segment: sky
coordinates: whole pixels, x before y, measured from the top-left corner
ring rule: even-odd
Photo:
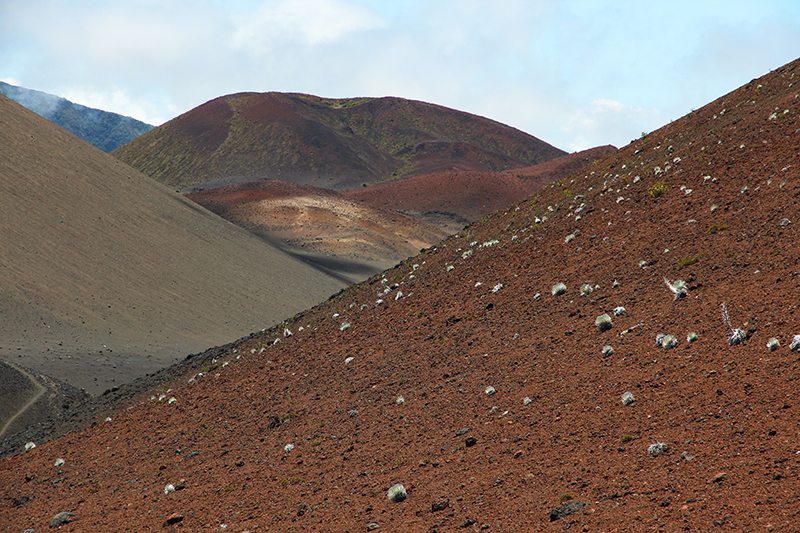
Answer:
[[[332,98],[395,96],[433,103],[497,120],[570,152],[611,143],[619,148],[760,76],[800,57],[800,0],[635,0],[142,0],[3,0],[0,4],[0,81],[58,95],[80,104],[130,116],[157,126],[218,96],[247,91],[297,92]]]

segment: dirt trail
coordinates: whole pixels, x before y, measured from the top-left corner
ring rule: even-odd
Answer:
[[[22,374],[33,383],[37,390],[30,400],[23,405],[15,414],[10,417],[0,430],[0,438],[1,440],[7,430],[13,423],[17,419],[39,399],[46,389],[31,375],[27,372],[19,367],[9,362],[5,362],[10,366]]]

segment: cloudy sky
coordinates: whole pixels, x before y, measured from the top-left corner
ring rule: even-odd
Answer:
[[[573,151],[604,144],[623,146],[639,135],[655,129],[800,56],[800,1],[794,0],[636,0],[91,0],[3,0],[0,4],[0,81],[60,95],[78,103],[123,114],[157,125],[218,96],[243,91],[288,91],[336,98],[391,95],[430,102],[492,118],[532,134],[564,150]]]

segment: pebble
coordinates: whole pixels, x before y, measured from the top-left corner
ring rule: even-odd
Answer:
[[[375,523],[376,522],[372,522],[367,524],[367,531],[373,531],[379,528],[380,527],[379,524]]]

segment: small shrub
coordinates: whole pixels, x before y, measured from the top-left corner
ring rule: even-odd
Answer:
[[[574,499],[574,495],[570,494],[565,494],[559,497],[559,504],[560,502],[562,504],[566,502]]]
[[[627,443],[635,439],[634,438],[631,434],[626,434],[621,437],[621,442],[623,443]]]
[[[708,230],[707,229],[707,234],[712,235],[720,231],[727,229],[727,225],[723,224],[715,224],[711,226],[710,226]]]
[[[680,261],[677,268],[681,269],[687,266],[690,266],[698,262],[699,258],[699,256],[688,256]]]
[[[662,181],[657,183],[648,189],[648,193],[654,198],[658,198],[659,197],[668,190],[668,186]]]

